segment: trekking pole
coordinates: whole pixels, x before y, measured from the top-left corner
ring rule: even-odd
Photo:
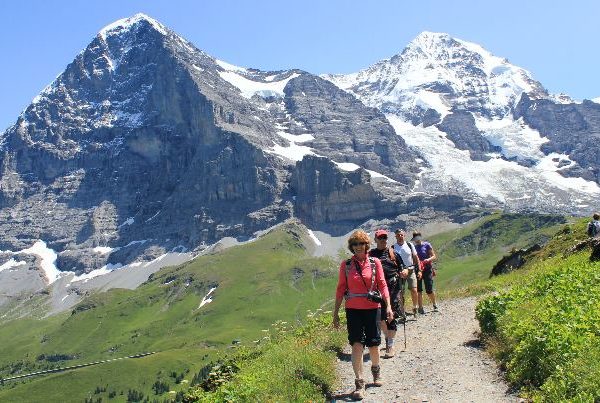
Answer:
[[[406,318],[403,322],[404,336],[404,349],[406,352],[407,345],[406,328]]]

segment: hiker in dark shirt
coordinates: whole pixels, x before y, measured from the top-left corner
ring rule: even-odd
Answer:
[[[595,213],[594,215],[593,213],[592,221],[589,222],[587,228],[587,235],[591,238],[595,238],[600,237],[600,213]]]
[[[384,358],[390,358],[395,355],[394,340],[397,330],[397,323],[405,319],[404,309],[401,303],[401,278],[406,278],[409,270],[403,267],[401,256],[392,248],[387,245],[388,234],[386,230],[380,229],[375,232],[376,248],[369,250],[369,256],[378,258],[381,262],[386,282],[390,297],[391,307],[394,314],[395,320],[389,321],[381,320],[381,327],[385,336],[386,345]],[[384,301],[381,308],[383,314],[386,310],[386,305]],[[386,316],[382,315],[382,319]]]
[[[432,262],[438,259],[432,246],[429,242],[424,241],[421,232],[415,231],[412,239],[420,261],[422,265],[422,275],[417,284],[418,294],[419,314],[425,314],[423,303],[423,288],[424,288],[433,306],[433,311],[438,312],[438,307],[436,303],[436,298],[434,284],[435,269],[433,267]],[[424,282],[425,287],[422,286]]]

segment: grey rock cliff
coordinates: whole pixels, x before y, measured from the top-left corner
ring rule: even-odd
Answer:
[[[550,141],[543,145],[542,150],[548,154],[554,152],[568,155],[572,161],[566,162],[565,167],[560,172],[567,176],[580,177],[600,183],[600,104],[585,100],[580,104],[571,103],[567,104],[559,104],[546,99],[532,99],[524,93],[514,112],[516,118],[523,118],[528,125],[536,129]]]
[[[457,148],[470,151],[471,159],[485,161],[491,157],[486,156],[487,153],[496,152],[500,149],[490,144],[488,140],[483,137],[475,124],[475,120],[470,112],[464,111],[455,111],[445,116],[441,123],[435,126],[440,130],[447,133],[449,139],[453,141]]]

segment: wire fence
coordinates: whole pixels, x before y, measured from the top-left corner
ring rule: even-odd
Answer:
[[[10,381],[34,376],[60,372],[86,367],[100,364],[122,360],[127,359],[133,359],[140,358],[151,355],[157,352],[144,352],[146,353],[141,353],[124,357],[110,359],[81,364],[65,367],[57,368],[46,370],[5,378],[0,378],[0,385],[7,381]]]

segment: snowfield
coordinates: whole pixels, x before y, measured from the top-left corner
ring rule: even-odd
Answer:
[[[423,155],[430,167],[422,167],[422,178],[420,184],[425,192],[437,193],[441,191],[452,192],[454,187],[466,194],[475,194],[482,198],[499,202],[514,207],[539,207],[553,211],[553,203],[570,204],[573,208],[590,204],[600,196],[600,188],[597,183],[578,178],[565,178],[559,172],[558,162],[566,157],[553,154],[545,156],[541,153],[533,153],[532,157],[537,159],[537,164],[530,168],[518,164],[498,157],[485,161],[475,161],[471,160],[469,151],[459,149],[447,138],[445,133],[432,126],[427,127],[415,126],[395,115],[386,115],[398,135],[402,137],[407,144],[417,150]],[[535,142],[535,136],[531,135],[526,141]]]

